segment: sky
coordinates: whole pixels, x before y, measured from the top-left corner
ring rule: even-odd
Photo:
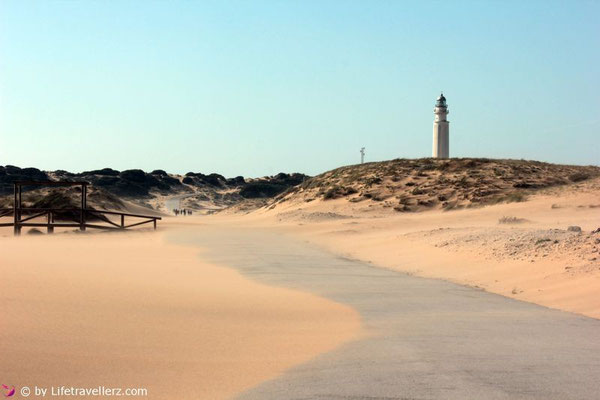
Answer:
[[[174,173],[199,172],[248,177],[270,175],[283,171],[314,174],[360,161],[359,148],[366,147],[365,161],[431,156],[433,106],[442,89],[450,107],[450,156],[530,159],[569,164],[600,165],[600,1],[331,1],[327,0],[219,1],[19,1],[0,0],[0,164],[77,172],[99,168],[163,170]]]

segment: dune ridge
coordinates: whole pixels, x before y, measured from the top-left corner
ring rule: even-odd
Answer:
[[[553,164],[536,161],[487,159],[481,158],[426,159],[400,159],[346,166],[329,171],[309,179],[290,189],[267,204],[265,209],[273,209],[286,202],[299,203],[309,203],[316,200],[330,201],[341,198],[355,204],[354,210],[362,212],[384,209],[397,212],[410,212],[440,209],[447,210],[475,207],[503,203],[524,201],[529,196],[543,189],[568,185],[588,180],[600,176],[600,168],[595,166],[578,166]]]

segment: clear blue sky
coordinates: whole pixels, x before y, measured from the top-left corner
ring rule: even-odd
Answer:
[[[359,148],[365,146],[368,161],[430,156],[434,100],[442,89],[448,99],[452,155],[535,159],[557,163],[600,164],[600,2],[572,1],[437,1],[196,1],[0,1],[0,164],[80,171],[104,167],[162,169],[172,172],[217,172],[227,175],[259,176],[284,171],[314,174],[342,165],[359,162]]]

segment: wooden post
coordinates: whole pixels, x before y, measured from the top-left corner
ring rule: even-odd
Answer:
[[[122,213],[121,218],[121,229],[125,229],[125,217]]]
[[[47,232],[48,234],[52,234],[54,231],[54,226],[52,226],[52,225],[54,221],[53,219],[53,215],[52,211],[48,211],[47,218],[48,225],[47,228]]]
[[[22,226],[20,220],[21,222],[22,216],[22,187],[21,183],[18,187],[18,219],[19,223],[18,230],[19,235],[21,234]]]
[[[86,198],[86,185],[82,183],[81,192],[81,205],[80,226],[80,231],[85,231],[86,229],[85,222],[85,218]]]
[[[82,186],[83,200],[83,208],[86,209],[87,209],[87,185],[83,184]]]
[[[20,235],[21,230],[20,227],[19,223],[18,202],[18,193],[19,191],[18,186],[15,182],[14,187],[14,199],[13,203],[14,225],[14,235],[16,236]]]
[[[157,221],[155,217],[153,220],[154,231],[155,230],[157,229]]]

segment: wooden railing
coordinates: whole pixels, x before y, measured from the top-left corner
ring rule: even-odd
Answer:
[[[161,220],[161,217],[104,210],[73,208],[5,208],[0,210],[0,227],[13,227],[15,235],[20,235],[22,227],[32,227],[47,228],[47,233],[53,233],[55,228],[79,228],[82,232],[88,228],[110,230],[122,230],[146,224],[152,223],[155,230],[157,227],[157,220]],[[142,220],[127,224],[126,217],[141,219]],[[12,222],[2,222],[2,218],[12,217]],[[44,217],[45,221],[33,221]],[[116,222],[109,217],[118,217]]]
[[[14,186],[14,195],[13,208],[0,209],[0,227],[13,227],[15,236],[20,234],[23,227],[46,227],[48,233],[53,233],[55,228],[70,228],[74,227],[84,231],[88,228],[109,230],[114,229],[122,230],[149,223],[153,223],[154,230],[157,226],[157,220],[161,220],[161,217],[104,210],[91,209],[87,207],[87,188],[90,183],[83,181],[15,181]],[[29,187],[79,187],[81,195],[81,208],[35,208],[23,207],[22,196],[24,186]],[[127,225],[125,222],[125,217],[141,218],[143,220]],[[1,223],[2,218],[12,216],[12,222]],[[120,216],[120,221],[112,221],[108,216]],[[45,218],[47,222],[33,222],[39,218]],[[97,219],[100,223],[89,223]]]

